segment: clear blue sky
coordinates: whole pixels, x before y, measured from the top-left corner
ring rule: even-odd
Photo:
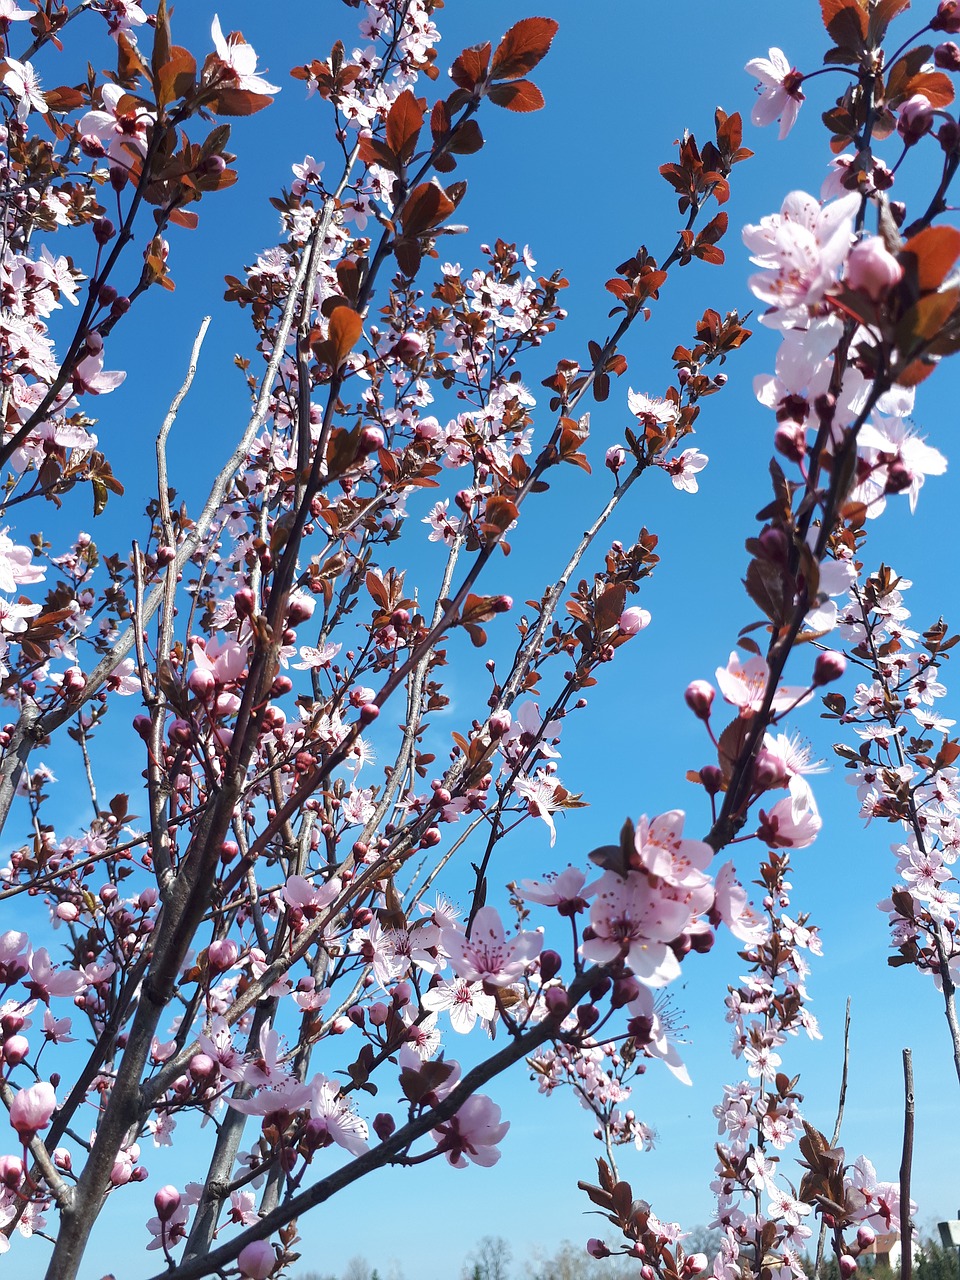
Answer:
[[[443,68],[465,44],[496,37],[521,15],[547,13],[561,21],[553,51],[536,72],[548,109],[528,118],[488,108],[482,120],[488,146],[461,167],[471,186],[461,212],[471,231],[448,251],[466,264],[494,236],[530,244],[542,271],[563,267],[571,318],[525,381],[534,388],[555,362],[603,336],[609,301],[602,282],[643,242],[659,257],[679,223],[673,194],[657,173],[684,126],[707,138],[716,104],[749,115],[754,93],[743,63],[779,44],[804,71],[816,65],[824,37],[815,0],[661,3],[561,0],[531,6],[512,0],[450,0],[439,16]],[[706,762],[705,744],[681,697],[686,683],[724,663],[740,627],[755,615],[739,584],[755,512],[766,503],[772,418],[751,397],[752,376],[773,368],[774,338],[758,334],[728,365],[728,393],[704,403],[696,444],[711,456],[697,497],[676,493],[663,476],[650,476],[613,536],[630,537],[643,524],[659,534],[662,565],[640,599],[655,617],[647,633],[624,650],[583,716],[567,725],[561,776],[592,805],[561,822],[554,853],[536,824],[494,870],[493,883],[576,861],[616,832],[625,816],[686,807],[693,833],[709,826],[701,795],[684,782],[684,771]],[[246,396],[231,356],[250,350],[243,315],[222,303],[222,280],[277,240],[276,215],[267,202],[305,153],[332,158],[326,109],[286,75],[290,65],[325,56],[338,34],[352,48],[356,11],[337,3],[221,1],[222,26],[241,28],[282,90],[274,107],[234,129],[242,179],[232,191],[202,205],[200,233],[173,233],[175,294],[148,296],[136,323],[119,331],[108,366],[129,369],[127,385],[101,404],[100,436],[133,501],[153,491],[144,460],[202,314],[215,317],[195,392],[180,420],[173,481],[194,499],[242,420]],[[891,885],[890,829],[859,826],[853,790],[837,774],[814,780],[826,825],[816,846],[796,855],[795,903],[823,927],[825,953],[809,982],[825,1041],[785,1046],[785,1069],[800,1073],[808,1118],[826,1130],[834,1122],[845,999],[853,996],[851,1078],[843,1141],[851,1157],[865,1151],[885,1178],[897,1177],[901,1119],[900,1049],[913,1046],[918,1095],[915,1188],[922,1223],[955,1213],[960,1197],[955,1157],[960,1110],[937,993],[912,972],[888,970],[886,920],[874,907]],[[497,1169],[385,1171],[300,1222],[305,1268],[337,1273],[358,1252],[385,1274],[393,1261],[417,1280],[449,1280],[478,1236],[497,1233],[511,1240],[516,1255],[599,1233],[575,1182],[593,1175],[592,1125],[570,1096],[542,1100],[520,1072],[490,1089],[512,1123]],[[576,473],[544,500],[539,520],[520,530],[509,565],[516,600],[540,593],[547,554],[606,490],[601,452],[627,425],[626,385],[658,394],[670,378],[670,353],[705,307],[748,309],[748,264],[735,229],[773,210],[795,186],[818,192],[829,156],[819,117],[836,76],[814,80],[797,128],[785,144],[747,124],[745,141],[758,157],[734,172],[725,268],[690,267],[675,275],[653,321],[626,347],[631,369],[606,405],[593,408],[595,481]],[[741,968],[728,937],[707,958],[692,957],[676,995],[690,1027],[691,1090],[652,1065],[632,1105],[661,1135],[654,1154],[623,1154],[622,1172],[662,1217],[692,1225],[709,1220],[715,1122],[710,1112],[724,1082],[738,1078],[721,1002]],[[932,528],[947,532],[960,500],[957,468],[928,482],[913,520],[902,501],[871,534],[869,562],[885,559],[917,584],[909,603],[922,627],[943,612],[960,626],[954,558],[930,548]],[[100,1257],[127,1280],[148,1274],[137,1194],[129,1189],[104,1216],[85,1275],[96,1280]],[[953,453],[958,372],[945,368],[922,392],[916,421],[948,458]],[[175,36],[200,51],[216,5],[207,0],[177,6]],[[828,758],[833,734],[809,708],[796,723]],[[144,1161],[166,1181],[189,1177],[178,1157],[167,1166],[151,1151]],[[454,727],[458,698],[470,717],[470,690],[454,686],[454,713],[438,732]],[[139,787],[119,757],[111,765],[117,787]],[[39,1261],[18,1247],[15,1264],[29,1280]],[[117,1241],[124,1242],[125,1270],[116,1268]]]

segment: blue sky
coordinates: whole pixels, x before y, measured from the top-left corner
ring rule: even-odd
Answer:
[[[815,0],[662,3],[558,0],[532,8],[512,0],[450,0],[440,14],[442,68],[467,44],[497,36],[518,17],[541,11],[561,21],[554,48],[534,76],[547,97],[547,110],[526,118],[488,107],[482,117],[487,147],[461,167],[471,186],[460,214],[471,230],[443,252],[469,264],[494,236],[529,244],[543,272],[564,269],[570,318],[524,379],[534,390],[560,356],[576,356],[604,333],[610,298],[601,285],[641,242],[660,257],[679,223],[673,194],[657,173],[684,126],[705,140],[717,105],[749,115],[754,93],[742,65],[778,44],[803,71],[816,66],[824,37]],[[755,324],[756,337],[725,366],[731,381],[724,394],[704,403],[695,443],[711,457],[697,497],[675,492],[664,475],[647,476],[612,536],[631,537],[642,524],[659,534],[662,563],[640,598],[655,617],[647,632],[624,650],[565,735],[561,777],[591,803],[562,822],[553,852],[539,823],[506,848],[490,879],[496,883],[575,861],[615,834],[625,816],[685,807],[693,834],[709,826],[701,794],[684,782],[684,772],[709,760],[701,728],[683,706],[683,687],[725,662],[739,629],[755,615],[739,584],[755,512],[767,502],[772,417],[752,399],[752,376],[772,369],[775,339]],[[219,7],[224,29],[239,26],[282,91],[273,108],[237,125],[232,145],[240,157],[238,186],[201,206],[201,231],[172,233],[175,295],[153,291],[130,327],[118,330],[108,365],[130,370],[126,386],[101,404],[100,438],[136,509],[152,491],[151,444],[203,313],[214,315],[197,385],[176,429],[172,482],[196,500],[243,418],[247,396],[231,357],[250,348],[244,315],[222,302],[223,280],[277,240],[276,216],[266,198],[291,179],[290,165],[309,153],[332,160],[326,107],[286,76],[290,65],[325,56],[337,35],[352,48],[356,11],[335,3],[225,1]],[[794,901],[823,928],[825,954],[809,984],[825,1041],[785,1046],[785,1070],[800,1072],[808,1119],[827,1130],[834,1122],[846,997],[854,1001],[850,1091],[842,1140],[850,1155],[869,1154],[883,1177],[896,1178],[901,1124],[900,1049],[913,1047],[918,1097],[915,1190],[921,1224],[954,1214],[960,1195],[954,1155],[960,1110],[938,996],[917,974],[887,968],[886,921],[874,905],[890,888],[892,831],[859,824],[854,792],[836,771],[815,781],[825,827],[816,845],[795,855]],[[359,1252],[384,1274],[393,1262],[424,1280],[453,1276],[478,1236],[497,1233],[511,1240],[516,1255],[599,1233],[576,1180],[593,1176],[592,1124],[570,1097],[540,1098],[519,1072],[490,1088],[512,1125],[497,1169],[383,1171],[300,1223],[305,1267],[334,1273]],[[630,370],[605,406],[593,407],[592,480],[576,472],[557,485],[518,534],[500,586],[519,600],[540,592],[551,561],[606,492],[602,452],[627,426],[626,386],[659,394],[670,378],[670,353],[706,307],[749,309],[748,266],[736,229],[775,209],[793,187],[818,192],[829,156],[819,115],[837,76],[814,80],[797,128],[785,143],[746,124],[745,140],[758,157],[734,171],[726,265],[676,271],[652,320],[626,347]],[[685,1054],[695,1085],[686,1090],[654,1063],[633,1099],[634,1109],[661,1134],[653,1154],[623,1153],[621,1171],[662,1217],[692,1225],[709,1220],[715,1122],[711,1113],[723,1082],[737,1079],[722,998],[742,969],[727,937],[708,958],[693,957],[675,994],[691,1030]],[[960,625],[951,521],[960,499],[956,468],[923,489],[916,518],[899,501],[870,533],[867,562],[886,560],[917,584],[908,602],[922,628],[942,612]],[[136,1194],[130,1189],[103,1218],[85,1274],[93,1278],[125,1248],[124,1280],[151,1274],[140,1253],[146,1240]],[[958,371],[945,367],[922,391],[915,421],[949,457],[953,453]],[[193,0],[176,8],[174,34],[197,51],[205,48],[214,3]],[[437,723],[438,743],[473,709],[471,681],[454,676],[452,714]],[[808,707],[795,723],[828,759],[834,732]],[[144,1161],[166,1181],[190,1177],[178,1156],[167,1165],[151,1151]],[[116,787],[140,787],[120,754],[104,765]],[[110,512],[93,534],[106,545],[123,526]],[[31,1250],[16,1251],[25,1280],[43,1273]],[[750,878],[749,845],[737,865]]]

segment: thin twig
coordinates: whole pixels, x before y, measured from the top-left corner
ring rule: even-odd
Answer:
[[[900,1204],[901,1266],[900,1272],[901,1280],[912,1280],[912,1239],[913,1229],[910,1211],[910,1193],[914,1140],[914,1125],[915,1113],[912,1050],[906,1047],[902,1052],[905,1090],[903,1150],[899,1176]]]

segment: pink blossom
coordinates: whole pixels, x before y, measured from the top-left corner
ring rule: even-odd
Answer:
[[[673,981],[680,973],[679,963],[668,943],[677,938],[690,921],[691,914],[688,906],[651,887],[648,875],[630,871],[625,878],[608,871],[600,879],[590,913],[590,928],[594,936],[583,942],[581,950],[584,958],[595,963],[605,964],[624,956],[635,975],[649,986],[658,987]]]
[[[244,41],[240,33],[234,32],[224,38],[219,18],[216,14],[212,22],[211,33],[217,55],[235,75],[237,88],[259,94],[268,95],[278,93],[280,89],[266,81],[256,73],[257,56],[253,47]]]
[[[10,92],[17,103],[17,119],[23,122],[31,110],[46,114],[47,104],[40,88],[39,79],[31,62],[22,63],[8,56],[5,61],[6,68],[0,81]]]
[[[677,420],[679,416],[679,408],[674,402],[663,398],[649,397],[630,388],[627,397],[629,410],[645,425],[651,425],[672,426]]]
[[[245,1246],[240,1252],[237,1258],[237,1262],[241,1275],[248,1280],[267,1280],[277,1265],[277,1257],[274,1249],[267,1241],[253,1241]]]
[[[362,1155],[368,1148],[368,1125],[353,1111],[349,1098],[343,1095],[338,1084],[319,1073],[311,1083],[311,1098],[310,1109],[312,1118],[311,1129],[314,1135],[322,1134],[354,1155]]]
[[[788,798],[778,801],[768,813],[761,810],[758,837],[773,848],[804,848],[813,843],[822,826],[822,820],[819,815],[811,788],[802,776],[797,775],[790,779]]]
[[[736,878],[734,864],[728,861],[718,871],[715,878],[715,908],[722,921],[740,941],[753,945],[764,940],[769,936],[770,928],[768,921],[756,912],[749,902],[746,892]]]
[[[39,1131],[47,1127],[57,1106],[56,1094],[52,1085],[46,1081],[41,1081],[27,1088],[20,1089],[10,1105],[9,1119],[12,1126],[25,1142],[31,1138]]]
[[[618,630],[625,635],[635,635],[648,626],[651,620],[651,615],[649,611],[637,606],[631,606],[622,612],[618,621]]]
[[[754,106],[751,117],[753,124],[762,127],[776,120],[780,121],[779,139],[784,139],[795,124],[804,95],[800,87],[803,77],[796,69],[791,67],[782,50],[774,47],[769,49],[769,58],[754,58],[746,64],[745,70],[760,82],[758,89],[760,96]]]
[[[860,206],[860,196],[854,193],[821,207],[816,198],[796,190],[786,197],[779,213],[763,218],[760,224],[744,227],[743,240],[752,254],[752,261],[764,269],[764,273],[751,276],[750,286],[755,294],[782,315],[769,315],[764,319],[775,327],[790,328],[806,320],[810,306],[819,302],[837,280],[853,240],[853,219]]]
[[[493,1019],[496,1014],[496,998],[484,992],[483,985],[478,982],[471,983],[462,978],[457,978],[452,981],[440,981],[437,986],[430,988],[422,997],[422,1007],[435,1011],[445,1011],[449,1013],[452,1029],[461,1034],[467,1034],[473,1029],[478,1018],[485,1021]]]
[[[531,961],[540,953],[543,943],[542,934],[530,931],[522,931],[507,941],[499,914],[494,908],[484,906],[476,913],[469,939],[457,929],[444,928],[440,937],[456,974],[472,982],[485,982],[498,987],[508,986],[522,977]]]
[[[501,1110],[487,1095],[473,1094],[464,1104],[452,1119],[442,1124],[431,1134],[443,1151],[450,1164],[458,1168],[467,1167],[467,1159],[484,1168],[496,1164],[501,1154],[497,1146],[510,1127],[509,1122],[500,1122]]]
[[[643,814],[636,827],[634,845],[640,865],[650,874],[674,886],[699,885],[705,882],[704,870],[713,858],[713,849],[703,841],[682,837],[685,815],[682,810],[673,810],[649,820]]]
[[[716,670],[716,680],[724,700],[741,709],[741,714],[748,714],[760,710],[763,703],[770,672],[766,661],[758,655],[752,656],[744,663],[734,650],[730,656],[727,666]],[[801,705],[809,700],[813,693],[801,687],[781,686],[776,690],[771,703],[771,711],[780,712]]]
[[[661,1059],[675,1077],[683,1084],[692,1085],[690,1076],[680,1057],[675,1044],[669,1037],[667,1026],[657,1010],[657,1003],[652,991],[642,984],[637,997],[627,1006],[632,1018],[643,1020],[645,1035],[637,1037],[645,1052],[650,1055]],[[669,1001],[670,997],[662,997]]]
[[[584,890],[586,877],[584,871],[569,865],[561,872],[550,875],[543,881],[525,879],[520,882],[520,893],[525,900],[558,909],[562,915],[573,915],[583,910],[587,904],[587,899],[593,891],[593,885]]]

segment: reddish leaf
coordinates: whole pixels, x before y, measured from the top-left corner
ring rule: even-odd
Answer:
[[[171,102],[190,93],[194,89],[196,78],[196,61],[188,50],[178,47],[173,47],[170,58],[160,68],[156,89],[159,106],[165,106]]]
[[[489,42],[467,48],[455,59],[450,73],[454,83],[464,90],[471,91],[486,77],[492,45]]]
[[[909,79],[903,89],[903,94],[905,98],[918,94],[925,96],[934,108],[941,109],[949,105],[955,97],[952,81],[945,73],[938,71],[920,72]]]
[[[399,220],[406,236],[420,236],[440,223],[453,212],[455,205],[440,186],[432,182],[419,184],[411,193],[399,213]]]
[[[170,28],[166,0],[160,0],[155,21],[155,30],[151,62],[155,86],[158,85],[162,67],[170,60],[171,42]]]
[[[489,99],[496,104],[516,112],[532,112],[544,107],[544,99],[542,93],[532,81],[520,80],[509,83],[493,85],[489,91]]]
[[[388,145],[397,156],[402,164],[407,163],[413,154],[422,125],[424,116],[423,109],[412,91],[407,89],[397,97],[391,107],[386,120],[386,140]]]
[[[67,86],[61,86],[54,89],[45,89],[43,95],[49,111],[64,112],[74,110],[83,105],[84,99],[82,94],[78,89]]]
[[[518,517],[519,512],[515,503],[507,497],[495,495],[489,498],[486,504],[483,523],[484,529],[491,536],[491,540],[504,533]]]
[[[362,317],[348,306],[341,306],[334,311],[329,321],[328,338],[334,358],[332,362],[335,367],[339,367],[356,344],[362,332]]]
[[[169,220],[172,224],[181,226],[188,229],[195,229],[198,225],[199,219],[196,213],[179,209],[175,209],[169,213]]]
[[[551,18],[531,17],[516,23],[503,37],[495,52],[491,69],[491,78],[503,80],[519,79],[527,74],[547,54],[559,24]]]
[[[271,105],[273,101],[272,97],[228,86],[218,89],[215,99],[205,104],[213,114],[235,117],[249,116]]]
[[[939,288],[960,254],[960,230],[944,224],[926,228],[908,240],[904,246],[902,252],[912,254],[917,260],[918,284],[922,293]]]
[[[479,125],[474,119],[468,119],[458,126],[447,148],[451,153],[466,155],[475,153],[483,147],[484,141]]]
[[[867,33],[867,16],[866,7],[862,0],[820,0],[824,27],[833,35],[833,26],[838,20],[842,23],[851,20],[855,22],[860,31],[861,37],[865,37]]]

